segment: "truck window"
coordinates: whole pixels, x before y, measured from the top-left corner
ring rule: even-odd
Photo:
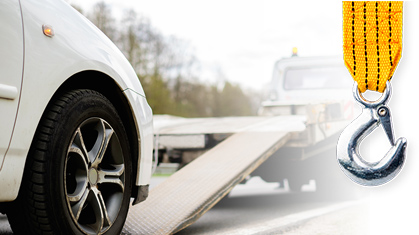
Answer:
[[[284,82],[284,90],[307,89],[329,89],[350,88],[353,83],[347,70],[345,67],[335,66],[337,67],[301,67],[289,68],[285,71]]]

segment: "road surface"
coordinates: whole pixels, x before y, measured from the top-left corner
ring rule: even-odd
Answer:
[[[365,202],[353,201],[329,202],[324,202],[310,201],[310,196],[306,195],[303,197],[294,197],[291,195],[281,195],[279,196],[258,196],[250,198],[236,198],[224,200],[199,219],[196,223],[185,229],[177,233],[177,235],[222,234],[289,234],[293,235],[306,234],[337,234],[358,235],[369,234],[369,212],[368,207]],[[7,219],[4,215],[0,215],[0,234],[5,235],[13,234],[8,225]]]
[[[309,193],[303,195],[287,194],[289,195],[261,196],[242,198],[235,198],[223,200],[195,223],[184,230],[177,233],[178,235],[213,234],[349,234],[354,234],[358,235],[369,234],[369,209],[366,201],[336,201],[330,202],[320,201]]]
[[[338,197],[319,195],[307,185],[305,191],[300,193],[291,192],[286,186],[262,182],[257,177],[249,180],[247,184],[237,188],[231,193],[232,197],[224,199],[191,226],[177,233],[178,235],[213,234],[340,234],[357,235],[368,234],[369,228],[369,208],[366,200],[341,199]],[[7,235],[12,234],[5,215],[0,214],[0,235]],[[153,178],[153,187],[165,179],[161,178]]]

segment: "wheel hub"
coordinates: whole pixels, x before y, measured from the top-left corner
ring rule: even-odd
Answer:
[[[91,185],[93,186],[97,184],[99,177],[98,171],[94,168],[91,168],[88,173],[88,178]]]

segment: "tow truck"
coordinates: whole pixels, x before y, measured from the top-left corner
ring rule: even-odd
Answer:
[[[163,115],[154,115],[154,123],[155,163],[179,163],[180,169],[159,185],[151,190],[149,197],[139,205],[131,208],[123,232],[125,234],[169,234],[177,232],[191,224],[229,193],[233,188],[251,174],[260,176],[265,180],[271,182],[288,182],[291,192],[298,192],[309,179],[314,178],[318,192],[333,185],[330,181],[324,179],[328,169],[338,169],[334,155],[337,137],[342,129],[349,123],[355,111],[350,97],[351,81],[341,58],[337,57],[302,57],[294,56],[280,60],[275,63],[268,99],[262,103],[257,116],[241,117],[205,118],[186,118]]]

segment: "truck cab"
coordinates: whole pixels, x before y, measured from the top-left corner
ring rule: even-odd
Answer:
[[[342,57],[303,57],[293,56],[279,60],[275,63],[269,90],[268,97],[262,103],[258,111],[260,116],[288,116],[305,118],[306,129],[301,132],[294,133],[289,141],[256,170],[251,174],[261,176],[266,182],[283,182],[288,185],[292,191],[299,192],[302,186],[314,179],[316,191],[326,192],[330,193],[330,189],[336,186],[337,180],[342,176],[336,161],[336,142],[341,132],[350,122],[357,111],[354,105],[351,89],[354,81],[345,67]]]
[[[272,78],[267,99],[261,105],[257,114],[264,116],[293,115],[305,116],[306,120],[307,130],[294,138],[288,145],[309,146],[313,145],[341,131],[353,117],[354,111],[352,94],[351,90],[353,83],[349,73],[345,67],[342,58],[338,57],[303,57],[293,56],[288,58],[284,58],[277,61],[274,66]]]

